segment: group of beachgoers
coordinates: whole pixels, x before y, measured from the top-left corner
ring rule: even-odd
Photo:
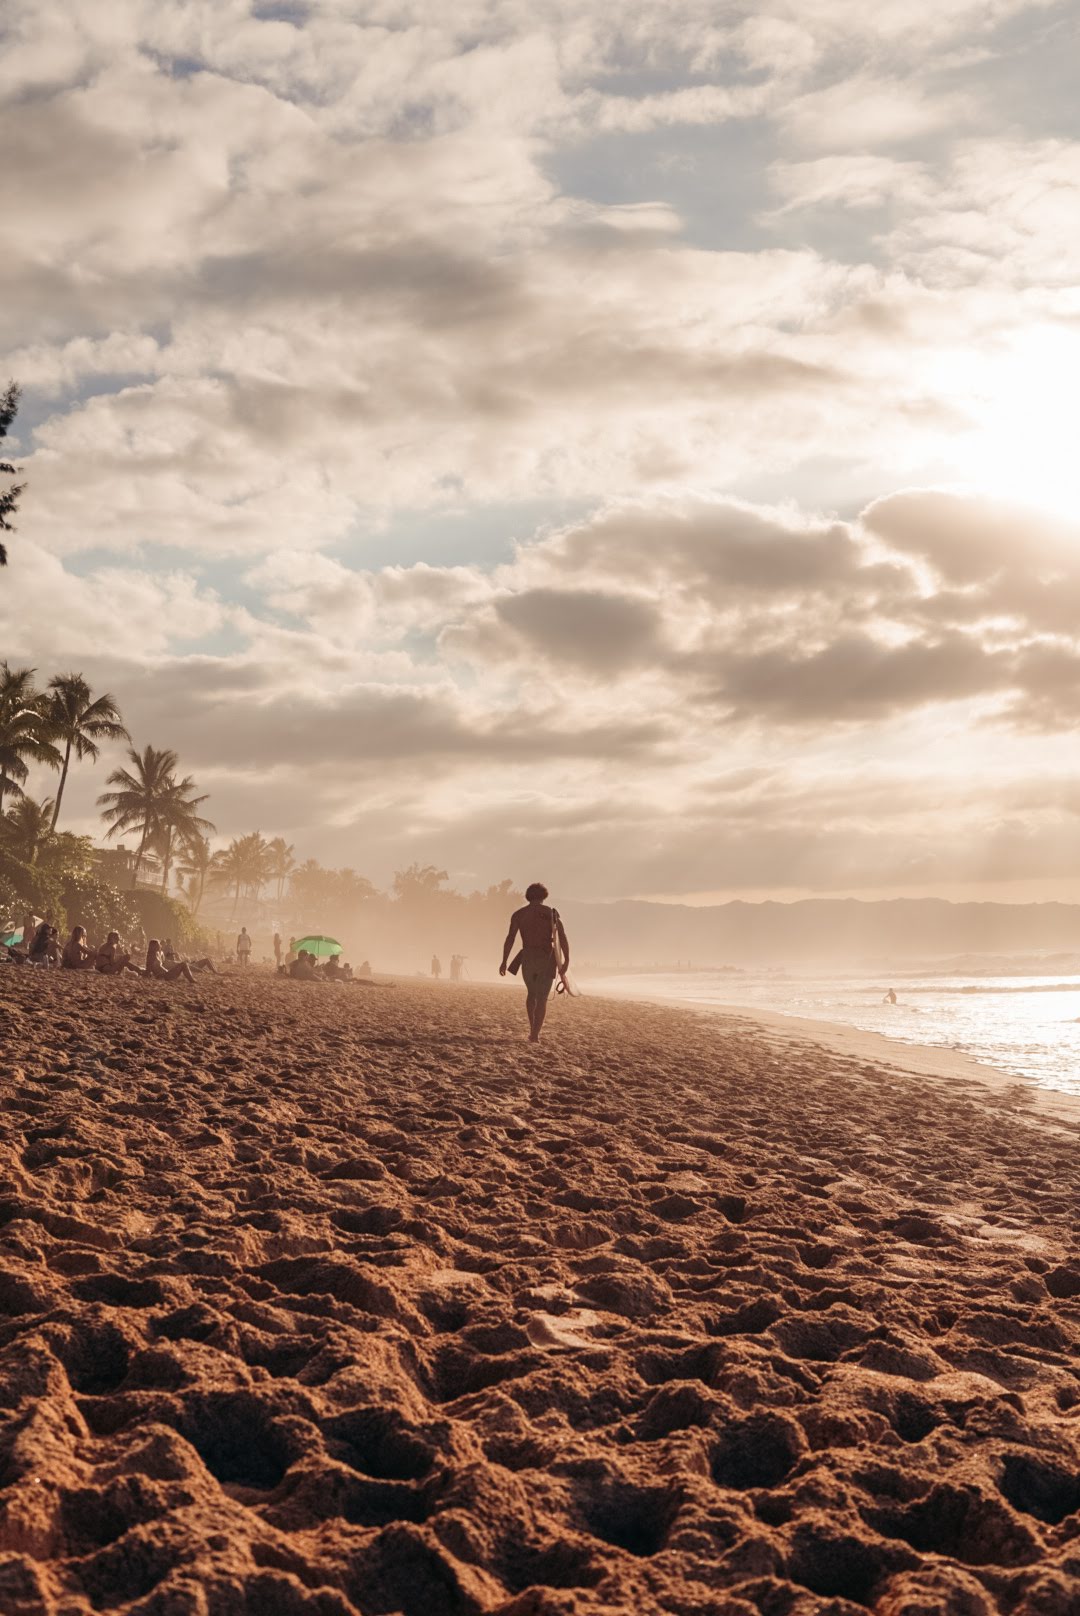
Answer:
[[[143,964],[138,964],[122,943],[118,932],[110,931],[101,946],[91,947],[85,927],[76,924],[65,942],[61,942],[58,928],[47,920],[34,923],[27,920],[19,943],[1,945],[3,958],[10,964],[37,968],[93,971],[105,975],[131,974],[169,981],[180,979],[194,981],[196,973],[217,972],[210,958],[190,959],[178,952],[171,939],[149,939]]]
[[[212,959],[187,957],[174,946],[172,939],[148,939],[142,964],[142,948],[127,948],[116,931],[109,932],[103,943],[95,947],[90,944],[85,926],[75,925],[66,941],[62,940],[56,924],[27,914],[20,939],[10,943],[0,943],[0,963],[39,968],[93,971],[105,975],[131,974],[163,980],[194,981],[196,974],[219,971]],[[274,947],[278,975],[301,980],[311,980],[372,983],[372,967],[366,959],[356,971],[337,955],[322,961],[305,949],[297,949],[292,938],[286,960],[280,936],[274,935]],[[249,968],[252,949],[250,936],[244,927],[237,939],[236,959],[241,971]]]
[[[296,980],[350,982],[374,985],[369,962],[365,960],[355,973],[349,962],[343,962],[338,955],[332,955],[320,963],[316,955],[302,948],[285,964],[278,964],[278,975],[288,977]]]
[[[0,961],[31,967],[92,971],[106,975],[130,974],[170,981],[181,979],[194,983],[196,973],[217,971],[211,958],[187,959],[176,950],[171,940],[149,939],[144,964],[137,964],[116,931],[109,932],[102,946],[91,948],[84,926],[76,925],[62,945],[56,925],[27,915],[19,942],[0,943]],[[559,911],[547,905],[548,889],[541,883],[532,883],[526,890],[527,905],[512,914],[499,969],[500,976],[520,973],[525,986],[530,1042],[539,1042],[551,991],[576,993],[568,973],[570,949]],[[275,932],[273,946],[278,976],[298,980],[374,985],[370,964],[366,959],[356,972],[340,958],[340,946],[328,939],[310,939],[339,950],[323,960],[290,937],[287,958],[282,938]],[[253,945],[245,927],[241,928],[236,947],[237,962],[242,971],[248,969]],[[465,956],[452,956],[451,978],[459,981]],[[441,962],[434,956],[431,975],[441,976]],[[890,989],[885,999],[895,1004],[895,991]]]

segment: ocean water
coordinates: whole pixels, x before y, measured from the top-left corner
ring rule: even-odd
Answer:
[[[1080,1094],[1080,982],[1075,977],[1039,976],[876,978],[846,975],[744,974],[696,971],[619,974],[591,980],[585,986],[597,993],[730,1008],[760,1008],[797,1017],[846,1024],[902,1042],[961,1051],[990,1066],[1044,1088]],[[889,986],[898,994],[895,1006],[882,1001]]]

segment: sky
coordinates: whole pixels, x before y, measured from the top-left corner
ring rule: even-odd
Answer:
[[[503,0],[7,0],[0,17],[0,373],[24,387],[14,448],[28,483],[0,582],[0,655],[50,674],[74,669],[118,698],[136,746],[172,747],[209,799],[218,842],[254,829],[383,884],[413,860],[445,867],[460,888],[543,879],[564,899],[837,896],[1080,899],[1080,231],[1080,116],[1075,91],[1080,9],[1046,0]],[[104,769],[79,769],[64,802],[67,827],[93,833]]]

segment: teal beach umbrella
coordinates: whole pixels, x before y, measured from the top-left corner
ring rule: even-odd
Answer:
[[[298,940],[294,946],[297,953],[303,951],[318,957],[338,955],[343,951],[343,946],[335,939],[320,935],[311,935]]]

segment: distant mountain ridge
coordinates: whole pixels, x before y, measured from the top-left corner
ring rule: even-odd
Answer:
[[[753,903],[737,900],[709,908],[623,899],[610,904],[569,902],[560,906],[571,934],[574,957],[598,964],[672,967],[679,961],[702,967],[833,964],[867,964],[973,955],[1017,955],[1046,952],[1080,953],[1080,905],[1051,902],[1016,904],[897,898],[893,900],[821,899]]]

